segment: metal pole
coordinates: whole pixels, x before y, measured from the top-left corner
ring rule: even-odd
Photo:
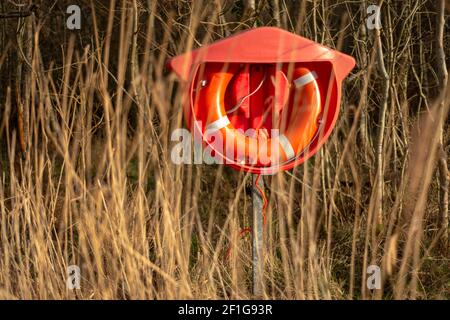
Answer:
[[[262,212],[263,208],[263,201],[262,197],[256,186],[256,181],[260,189],[264,191],[264,185],[263,176],[260,176],[259,181],[257,181],[258,174],[253,174],[252,180],[253,180],[252,196],[253,208],[253,227],[252,225],[253,239],[252,247],[253,255],[253,294],[255,298],[262,298],[263,290],[263,274],[264,270],[263,247],[263,216]]]

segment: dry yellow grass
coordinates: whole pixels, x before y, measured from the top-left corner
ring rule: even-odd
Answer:
[[[383,31],[378,34],[365,28],[364,0],[351,5],[338,1],[285,3],[285,1],[263,2],[257,13],[243,10],[242,1],[161,1],[111,1],[108,9],[103,2],[83,1],[92,14],[83,20],[84,32],[64,32],[59,46],[54,48],[61,60],[54,62],[42,58],[49,55],[49,17],[20,19],[27,30],[24,48],[31,48],[22,70],[24,85],[16,98],[17,88],[7,82],[0,94],[0,135],[1,157],[0,197],[0,299],[206,299],[251,298],[250,238],[237,239],[240,228],[249,225],[251,176],[226,167],[205,165],[177,166],[170,161],[170,132],[183,126],[181,107],[181,85],[163,68],[167,58],[252,25],[277,25],[353,55],[359,64],[346,83],[341,113],[335,129],[324,148],[300,168],[265,178],[268,203],[265,233],[264,299],[335,299],[450,298],[449,252],[445,238],[448,231],[439,212],[441,190],[437,162],[443,151],[447,160],[449,138],[447,117],[450,100],[446,90],[437,90],[437,80],[431,74],[439,60],[427,60],[434,53],[436,22],[430,1],[405,1],[401,4],[383,4]],[[374,264],[382,268],[382,290],[366,290],[367,267]],[[0,72],[6,75],[11,56],[19,55],[16,44],[0,43]],[[81,290],[66,289],[67,265],[81,266]],[[16,125],[19,107],[25,110],[23,130]],[[229,260],[223,259],[230,245],[233,253]],[[444,39],[444,53],[449,53],[448,39]],[[384,62],[388,78],[378,68]],[[6,30],[8,22],[0,20],[0,27]]]

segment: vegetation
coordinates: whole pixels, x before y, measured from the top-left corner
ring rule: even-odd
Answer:
[[[264,233],[264,299],[450,299],[449,213],[449,162],[450,142],[448,111],[450,102],[447,70],[450,47],[449,1],[440,0],[368,1],[312,0],[201,1],[91,0],[8,0],[0,2],[0,299],[98,299],[251,298],[251,237],[239,238],[239,229],[250,225],[252,176],[224,166],[202,165],[175,166],[170,160],[171,131],[183,127],[181,94],[183,87],[164,66],[168,58],[253,26],[277,26],[349,54],[357,60],[357,66],[344,84],[341,111],[334,131],[324,147],[315,156],[294,170],[264,177],[268,203]],[[74,3],[82,8],[82,30],[67,30],[67,8]],[[81,271],[81,290],[71,290],[66,288],[67,266],[78,265]],[[367,290],[368,265],[379,265],[382,273],[382,289]],[[368,5],[380,4],[382,29],[367,29]]]

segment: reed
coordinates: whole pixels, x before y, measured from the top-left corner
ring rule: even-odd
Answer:
[[[358,65],[345,83],[340,116],[329,141],[312,159],[291,171],[265,177],[268,222],[264,230],[265,249],[264,299],[450,299],[450,270],[448,213],[449,97],[446,62],[450,55],[448,14],[449,2],[429,0],[381,1],[382,30],[368,30],[366,23],[368,1],[255,1],[249,8],[246,1],[162,1],[128,0],[106,2],[91,0],[79,1],[83,14],[80,32],[65,29],[65,9],[73,1],[38,1],[35,14],[0,20],[0,170],[0,299],[251,299],[251,237],[238,238],[240,229],[251,224],[251,175],[218,165],[174,165],[171,160],[171,131],[184,126],[182,115],[182,86],[165,68],[165,62],[172,56],[253,26],[276,25],[354,56]],[[81,271],[81,290],[71,290],[66,288],[67,266],[78,265]],[[374,264],[381,268],[381,290],[367,290],[367,267]],[[29,1],[1,1],[0,12],[6,13]]]

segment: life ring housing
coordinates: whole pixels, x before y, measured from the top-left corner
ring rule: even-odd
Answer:
[[[225,96],[232,80],[242,67],[238,64],[211,64],[202,66],[201,75],[192,85],[195,96],[190,100],[191,113],[194,118],[194,126],[201,122],[201,132],[204,140],[226,164],[252,172],[265,174],[277,172],[285,164],[295,160],[316,138],[319,132],[322,112],[321,97],[317,81],[317,75],[314,71],[302,66],[295,66],[289,70],[289,65],[282,66],[282,74],[289,75],[287,104],[280,113],[275,115],[277,119],[269,130],[261,130],[257,128],[250,134],[237,129],[228,116]]]

